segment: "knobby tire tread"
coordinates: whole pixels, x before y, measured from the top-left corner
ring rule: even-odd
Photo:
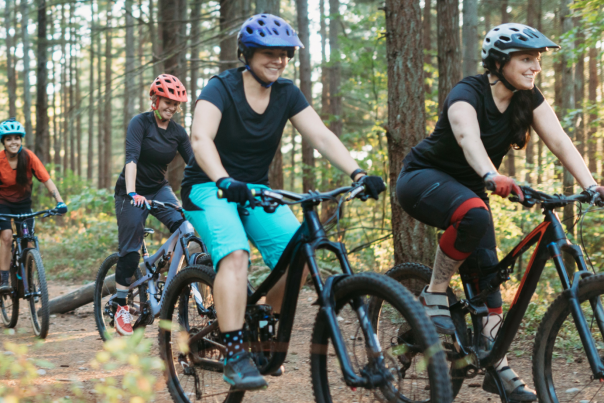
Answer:
[[[429,266],[419,263],[410,262],[398,264],[384,274],[398,282],[408,279],[419,279],[429,284],[431,280],[432,270]],[[464,370],[454,370],[451,364],[451,376],[453,396],[455,398],[461,390],[464,382]],[[452,313],[452,318],[457,329],[462,343],[467,344],[467,327],[464,315],[456,315]],[[457,302],[457,298],[450,286],[447,291],[450,306]]]
[[[215,276],[214,270],[210,267],[203,265],[191,265],[180,271],[172,280],[165,291],[164,300],[161,306],[159,320],[171,320],[174,310],[174,306],[179,299],[184,286],[191,283],[191,280],[198,279],[196,282],[202,282],[212,286]],[[173,360],[173,357],[168,357],[168,349],[169,343],[168,336],[169,332],[160,326],[158,337],[160,357],[165,362],[165,377],[169,393],[175,403],[189,403],[190,400],[183,398],[184,392],[181,387],[176,374],[171,371],[172,367],[168,362]],[[233,392],[228,395],[223,403],[240,403],[243,399],[245,392]]]
[[[439,344],[439,339],[434,327],[414,296],[406,289],[394,280],[385,276],[374,273],[361,273],[341,279],[334,286],[333,290],[337,311],[353,297],[369,291],[375,296],[380,296],[401,311],[419,334],[423,335],[424,351],[430,347]],[[329,390],[329,383],[326,371],[326,354],[317,353],[313,350],[330,342],[329,329],[323,315],[319,312],[316,319],[311,340],[311,381],[316,403],[332,403]],[[453,401],[447,363],[443,351],[439,350],[432,358],[429,365],[431,392],[431,402],[446,403]]]
[[[25,261],[28,278],[31,278],[29,271],[30,267],[29,262],[32,258],[36,266],[40,290],[39,288],[42,308],[37,312],[38,322],[40,326],[39,332],[37,332],[34,322],[35,311],[35,305],[32,305],[31,298],[29,302],[32,325],[34,332],[39,339],[44,339],[48,336],[50,315],[49,310],[49,300],[47,283],[45,275],[45,271],[40,253],[35,249],[29,249],[26,255]]]
[[[14,295],[12,299],[12,306],[9,310],[13,312],[6,312],[10,314],[9,321],[5,320],[4,309],[2,313],[0,313],[1,318],[4,325],[9,328],[14,328],[18,322],[19,312],[19,299],[18,294],[19,282],[17,279],[16,275],[13,271],[13,269],[11,266],[10,273],[10,281],[12,286],[14,290]]]
[[[569,291],[567,290],[560,294],[549,307],[541,322],[536,335],[535,340],[543,341],[534,344],[533,357],[533,377],[539,401],[542,403],[551,403],[555,402],[548,393],[549,389],[554,389],[554,385],[549,385],[549,381],[545,374],[545,361],[552,350],[559,330],[565,319],[570,315],[572,321],[572,317],[568,297]],[[585,302],[589,297],[593,297],[599,295],[604,295],[604,273],[602,273],[580,280],[578,294],[579,303]],[[560,388],[556,394],[565,393]],[[586,358],[584,361],[585,365],[589,365]]]

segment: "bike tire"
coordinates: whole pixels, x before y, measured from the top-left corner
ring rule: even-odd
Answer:
[[[386,273],[387,276],[400,283],[418,298],[424,287],[430,283],[432,272],[431,268],[425,265],[418,263],[404,263],[395,266]],[[452,312],[452,319],[457,330],[461,342],[466,346],[468,342],[467,326],[464,315],[458,312]],[[455,369],[452,362],[450,372],[452,383],[453,398],[457,396],[463,385],[464,379],[464,371],[459,369]],[[454,340],[450,336],[440,335],[442,344],[446,347],[452,348]],[[457,298],[450,286],[447,290],[450,306],[457,302]]]
[[[41,339],[45,339],[48,335],[50,318],[49,307],[49,299],[47,285],[43,263],[40,253],[37,249],[29,249],[25,256],[25,265],[26,273],[30,289],[26,292],[31,293],[40,293],[39,297],[30,295],[29,300],[30,316],[33,329],[36,336]]]
[[[347,323],[352,325],[347,328],[355,327],[353,319],[355,315],[347,315],[342,308],[350,306],[349,302],[358,297],[367,298],[372,306],[368,312],[375,311],[375,300],[381,301],[379,310],[384,313],[384,321],[388,321],[386,317],[386,311],[395,310],[411,324],[418,346],[429,358],[426,370],[429,381],[429,395],[432,402],[447,403],[453,400],[445,355],[440,346],[438,336],[432,324],[420,304],[411,293],[391,278],[373,273],[362,273],[339,280],[333,287],[333,296],[341,330],[344,334]],[[313,329],[311,351],[311,380],[316,403],[334,403],[333,397],[342,402],[354,400],[354,396],[348,396],[345,385],[334,390],[334,397],[331,392],[328,366],[329,356],[334,357],[331,361],[334,367],[338,365],[332,352],[328,354],[331,332],[325,316],[319,312]],[[372,392],[380,395],[376,396],[379,401],[396,402],[407,402],[415,401],[401,395],[399,390],[393,392],[391,383],[389,387],[375,388]],[[389,351],[385,344],[381,342],[385,357],[392,357],[390,361],[396,364],[402,354],[393,350]],[[380,318],[376,334],[379,340],[381,330],[395,322],[383,324]],[[362,367],[358,363],[358,357],[354,356],[357,361],[351,360],[357,376]],[[340,381],[342,372],[334,370],[333,383]],[[367,353],[366,347],[362,346],[358,348]],[[393,308],[381,308],[385,303]],[[396,368],[394,374],[400,376],[400,371]],[[359,338],[351,335],[350,340]],[[349,350],[347,354],[354,355]],[[362,389],[360,393],[367,393]]]
[[[604,395],[604,384],[590,379],[593,375],[582,345],[572,316],[568,299],[569,289],[556,298],[550,306],[542,320],[536,335],[533,353],[533,377],[539,401],[543,403],[553,403],[587,401],[599,401]],[[604,274],[598,274],[580,280],[578,287],[578,299],[596,343],[600,348],[599,353],[604,364],[604,336],[593,319],[593,311],[590,304],[590,300],[597,298],[604,304]],[[555,366],[560,363],[564,365],[556,370]],[[556,342],[565,344],[556,346]]]
[[[13,268],[10,269],[10,282],[13,289],[12,294],[4,294],[0,296],[0,317],[5,327],[14,328],[18,322],[19,308],[19,299],[18,294],[19,282]]]
[[[104,298],[115,293],[115,280],[114,278],[116,265],[119,258],[118,254],[114,253],[107,257],[101,265],[97,274],[96,279],[94,293],[94,315],[97,329],[103,341],[110,340],[113,336],[114,332],[110,324],[112,319],[105,313],[107,302]],[[147,288],[145,284],[141,284],[138,288],[138,302],[140,308],[147,302]],[[140,279],[143,275],[138,267],[134,274],[134,279]],[[134,302],[131,292],[128,298],[128,304],[133,306]],[[141,324],[143,328],[147,324]],[[111,271],[114,274],[109,274]],[[110,277],[113,276],[113,281]]]
[[[175,403],[206,402],[222,401],[222,397],[215,397],[225,395],[223,403],[241,403],[245,392],[241,391],[234,392],[228,391],[229,386],[222,380],[222,376],[217,376],[221,371],[205,369],[203,365],[192,364],[194,372],[199,368],[208,372],[204,376],[203,387],[213,389],[209,394],[210,400],[205,400],[203,394],[201,400],[189,399],[190,395],[195,393],[185,391],[183,383],[189,385],[189,379],[185,382],[181,382],[177,368],[181,368],[183,373],[182,378],[186,377],[182,364],[175,362],[173,348],[179,348],[179,341],[172,341],[174,332],[188,331],[196,326],[190,326],[194,319],[188,315],[185,321],[181,307],[184,299],[183,295],[190,296],[190,284],[196,284],[212,288],[215,275],[213,269],[207,266],[193,265],[185,268],[175,276],[166,289],[160,313],[159,348],[160,355],[165,364],[165,377],[170,395]],[[228,390],[226,392],[215,393],[215,388]],[[215,363],[221,362],[224,357],[216,356]],[[179,323],[175,329],[174,319]],[[192,355],[187,353],[187,359]],[[215,387],[213,381],[217,381]]]

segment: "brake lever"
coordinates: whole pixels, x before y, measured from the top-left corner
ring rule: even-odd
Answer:
[[[349,201],[353,199],[359,195],[361,193],[365,191],[365,185],[361,185],[353,189],[345,200],[345,201]],[[369,196],[363,195],[359,197],[362,201],[366,201],[368,197]]]

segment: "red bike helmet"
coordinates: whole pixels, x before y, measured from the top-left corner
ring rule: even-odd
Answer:
[[[179,79],[172,75],[166,74],[161,74],[152,82],[150,89],[150,97],[157,96],[167,98],[179,102],[187,102],[188,100],[186,89]],[[152,109],[156,110],[156,106],[152,106]]]

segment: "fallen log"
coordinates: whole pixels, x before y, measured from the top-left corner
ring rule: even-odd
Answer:
[[[77,289],[69,293],[53,299],[49,301],[49,308],[50,314],[60,314],[72,311],[79,307],[93,302],[94,298],[95,283],[93,282]],[[115,293],[115,275],[112,275],[106,278],[105,283],[107,287],[103,287],[103,297],[111,293]]]

